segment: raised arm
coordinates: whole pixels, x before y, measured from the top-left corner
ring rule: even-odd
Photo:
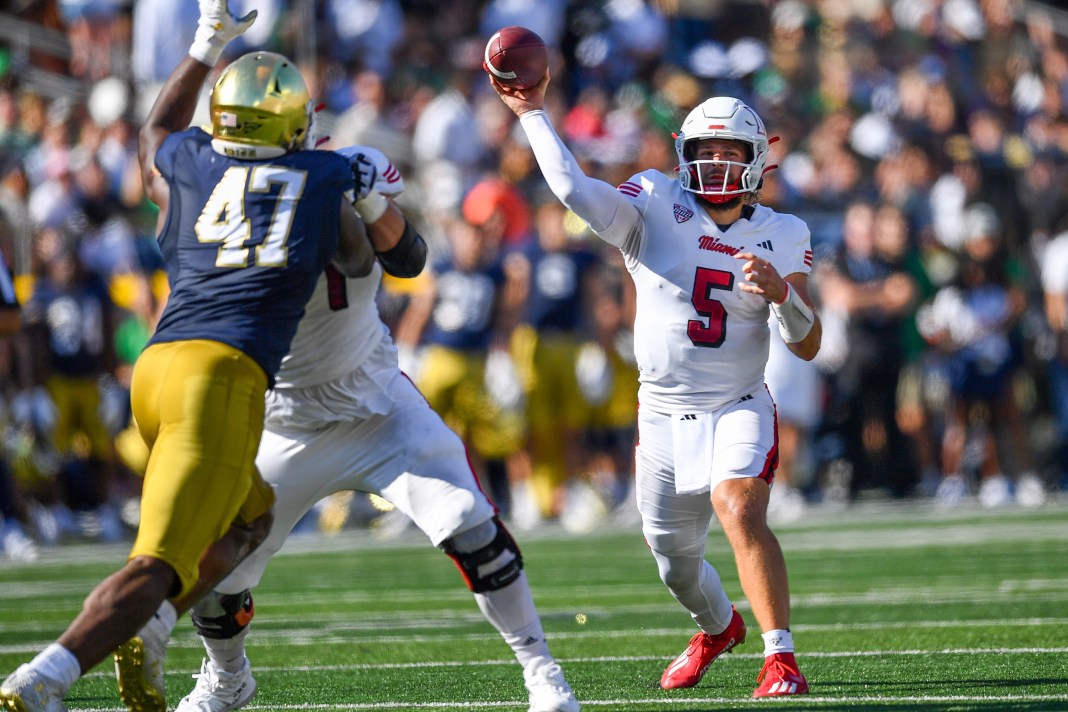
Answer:
[[[548,70],[541,82],[534,87],[519,89],[503,85],[490,75],[491,84],[503,101],[518,117],[529,140],[536,159],[551,190],[562,203],[587,223],[594,232],[605,241],[621,248],[642,220],[638,209],[608,183],[585,175],[574,156],[563,143],[557,134],[544,110],[544,99],[550,76]]]
[[[167,183],[155,168],[155,156],[161,144],[172,133],[183,130],[189,126],[198,102],[202,85],[228,42],[246,31],[256,18],[258,12],[254,10],[238,20],[230,14],[227,0],[199,0],[200,18],[194,40],[188,55],[177,66],[163,86],[139,134],[139,159],[146,195],[160,207],[160,222],[165,218],[169,194]]]

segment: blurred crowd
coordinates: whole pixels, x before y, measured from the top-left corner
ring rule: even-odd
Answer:
[[[250,49],[279,50],[299,62],[323,108],[317,124],[328,148],[360,143],[384,150],[406,179],[400,203],[431,245],[430,267],[415,280],[386,279],[378,304],[400,350],[402,366],[467,443],[484,488],[518,527],[555,519],[571,531],[587,531],[608,516],[630,516],[637,374],[631,351],[632,288],[619,254],[596,239],[548,193],[524,137],[480,70],[485,39],[506,24],[532,28],[552,47],[550,113],[586,171],[616,185],[644,168],[676,169],[672,135],[690,108],[711,95],[733,95],[757,109],[776,140],[761,202],[807,220],[816,257],[811,284],[824,324],[824,347],[814,364],[794,358],[774,339],[767,380],[778,405],[781,459],[772,513],[789,518],[816,504],[845,506],[859,499],[927,499],[940,505],[1035,506],[1068,489],[1068,15],[1049,4],[1019,0],[452,0],[229,0],[235,15],[257,8],[260,19],[228,50],[230,58]],[[6,305],[0,322],[0,544],[12,559],[33,559],[39,546],[76,538],[123,540],[135,523],[143,450],[129,421],[127,377],[168,293],[154,239],[156,210],[143,194],[136,158],[138,126],[165,78],[187,51],[197,22],[197,3],[166,0],[7,0],[0,13],[62,35],[64,52],[0,37],[0,253],[13,280],[0,279]],[[356,524],[403,528],[361,497],[337,496],[317,509],[309,526],[331,531]],[[50,72],[76,81],[71,91],[45,81]]]

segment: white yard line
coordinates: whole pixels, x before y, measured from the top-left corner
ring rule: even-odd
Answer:
[[[845,704],[853,706],[859,703],[879,704],[890,706],[913,703],[943,703],[947,704],[976,703],[1019,703],[1068,702],[1067,695],[964,695],[887,697],[883,696],[825,696],[807,695],[797,700],[806,704]],[[260,705],[253,703],[241,709],[251,712],[258,710],[284,711],[317,710],[336,711],[351,710],[441,710],[464,709],[526,709],[527,703],[516,700],[507,701],[453,702],[432,703],[393,702],[318,704],[289,705],[285,704]],[[767,701],[724,697],[659,697],[645,699],[581,700],[583,707],[604,707],[611,708],[645,705],[658,708],[671,706],[722,705],[735,706],[746,703],[767,706]],[[88,709],[71,708],[71,712],[125,712],[125,708]]]

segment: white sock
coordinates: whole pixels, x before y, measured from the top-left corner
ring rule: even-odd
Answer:
[[[57,682],[61,685],[64,694],[81,675],[80,665],[73,653],[58,643],[53,643],[48,646],[31,661],[30,665],[46,677]]]
[[[245,652],[245,640],[251,627],[246,627],[234,637],[226,639],[208,638],[201,636],[208,658],[216,667],[225,672],[230,673],[240,672],[244,666]]]
[[[168,636],[175,626],[177,619],[177,613],[175,608],[169,600],[164,600],[160,605],[155,614],[155,618],[157,619],[166,627]]]
[[[777,653],[794,653],[794,645],[791,632],[785,629],[767,631],[761,635],[765,644],[764,656],[767,657]]]
[[[525,669],[534,658],[540,657],[552,659],[532,597],[525,572],[521,572],[517,579],[502,589],[475,594],[476,602],[486,618],[501,635],[513,651],[519,663]]]

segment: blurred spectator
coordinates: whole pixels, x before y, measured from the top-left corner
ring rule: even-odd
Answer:
[[[112,50],[117,41],[121,39],[121,28],[123,4],[121,0],[57,0],[60,12],[67,29],[71,47],[70,71],[74,76],[98,79],[108,76],[112,71]]]
[[[28,272],[31,261],[31,224],[28,206],[29,182],[20,162],[13,161],[5,166],[0,166],[0,240],[6,245],[10,245],[12,258],[10,266],[15,274]],[[16,289],[20,288],[17,280]]]
[[[768,516],[781,521],[795,520],[803,513],[805,506],[804,490],[814,484],[815,461],[812,447],[815,433],[823,415],[825,398],[823,377],[815,364],[798,358],[791,353],[779,335],[778,324],[773,313],[769,319],[769,328],[772,332],[768,363],[765,369],[765,382],[775,402],[778,428],[780,458],[769,503]]]
[[[1068,490],[1068,230],[1055,236],[1049,243],[1042,261],[1042,280],[1045,313],[1053,335],[1054,345],[1048,361],[1050,392],[1056,426],[1056,438],[1055,459],[1059,484],[1061,490]]]
[[[338,116],[331,131],[331,145],[339,147],[358,145],[374,146],[391,157],[402,172],[407,173],[412,163],[411,137],[399,129],[388,113],[388,98],[386,81],[382,75],[372,70],[363,70],[356,73],[351,81],[355,102]]]
[[[845,460],[853,467],[849,493],[855,497],[861,489],[886,488],[893,497],[910,495],[918,477],[911,447],[898,427],[896,418],[898,383],[905,361],[901,337],[903,320],[916,297],[916,284],[901,265],[908,242],[903,221],[897,211],[897,224],[892,226],[878,225],[873,205],[857,201],[846,209],[841,249],[835,262],[836,271],[825,274],[820,286],[820,293],[825,304],[847,315],[846,329],[848,348],[844,361],[832,378],[831,401],[827,409],[828,426],[841,437]],[[904,234],[894,235],[897,244],[877,241],[877,232],[893,228]]]
[[[565,12],[569,3],[565,0],[490,0],[485,4],[479,24],[480,35],[487,40],[494,32],[504,27],[517,25],[525,27],[535,32],[551,47],[559,47],[564,30]]]
[[[322,4],[322,20],[317,26],[322,32],[321,44],[329,58],[343,65],[354,63],[384,76],[390,74],[394,63],[394,50],[404,38],[405,26],[401,5],[397,0],[326,0]]]
[[[131,67],[136,95],[136,115],[139,120],[143,120],[154,102],[163,83],[172,71],[188,53],[199,18],[198,4],[191,2],[175,2],[171,0],[137,0],[132,9]]]
[[[501,178],[495,177],[488,177],[475,184],[464,198],[461,207],[464,220],[492,234],[492,238],[504,247],[520,247],[530,242],[532,235],[532,223],[530,206],[519,190]]]
[[[33,144],[34,137],[26,132],[25,127],[20,120],[20,103],[15,93],[7,87],[0,87],[0,168],[9,168],[11,163],[23,157]]]
[[[520,451],[524,430],[521,387],[508,351],[508,340],[514,327],[517,305],[516,290],[509,290],[498,239],[465,221],[456,218],[446,226],[450,253],[430,266],[432,277],[420,292],[414,295],[394,334],[399,348],[411,352],[421,347],[419,370],[411,375],[431,406],[467,444],[472,463],[488,494],[505,516],[511,513],[511,493],[508,461]]]
[[[529,485],[540,518],[556,519],[567,505],[567,486],[584,469],[582,437],[590,422],[590,403],[579,386],[575,368],[580,349],[590,333],[593,283],[601,262],[596,253],[570,237],[565,226],[566,210],[556,199],[542,201],[536,209],[535,238],[510,258],[523,305],[522,317],[514,341],[523,343],[514,353],[524,355],[517,365],[527,381],[526,408],[531,466]]]
[[[69,245],[62,245],[47,261],[24,312],[26,326],[30,329],[35,345],[34,354],[47,355],[39,360],[37,382],[47,386],[48,394],[55,406],[55,423],[51,443],[63,461],[59,475],[66,505],[79,514],[83,533],[113,541],[124,535],[116,512],[109,502],[115,482],[115,460],[111,436],[102,413],[101,379],[111,374],[114,363],[112,344],[114,325],[113,307],[105,285],[86,271]]]
[[[470,66],[478,58],[464,57],[459,60],[461,65],[450,70],[448,86],[424,106],[415,123],[412,139],[414,178],[427,198],[426,211],[434,213],[454,213],[465,193],[475,182],[482,169],[487,166],[490,157],[485,138],[477,128],[477,119],[473,102],[474,82],[485,81],[479,65]]]
[[[1030,446],[1013,390],[1013,380],[1021,358],[1021,346],[1016,328],[1025,307],[1025,296],[1013,279],[1013,265],[1002,237],[1002,225],[990,205],[979,203],[969,208],[965,215],[965,240],[961,251],[959,276],[955,284],[942,288],[919,316],[923,335],[945,353],[950,390],[943,443],[943,479],[936,496],[945,505],[957,504],[977,484],[980,503],[988,508],[1013,502],[1014,492],[1020,504],[1035,506],[1044,500],[1044,487],[1034,471]]]
[[[576,374],[583,396],[591,405],[590,421],[585,440],[586,460],[592,484],[608,510],[628,508],[620,513],[624,516],[636,516],[633,463],[637,432],[637,410],[638,372],[633,349],[633,325],[636,306],[634,284],[627,273],[622,254],[615,249],[601,249],[603,263],[597,279],[592,283],[592,328],[596,339],[584,346],[575,363]]]
[[[3,457],[0,461],[0,549],[12,560],[25,562],[37,560],[38,554],[37,545],[29,534],[34,530],[28,504],[7,460]],[[13,281],[5,260],[0,251],[0,348],[0,364],[2,364],[5,411],[7,406],[6,399],[14,385],[12,355],[12,338],[18,334],[21,328],[21,316]],[[10,434],[4,431],[3,436],[6,441]]]

